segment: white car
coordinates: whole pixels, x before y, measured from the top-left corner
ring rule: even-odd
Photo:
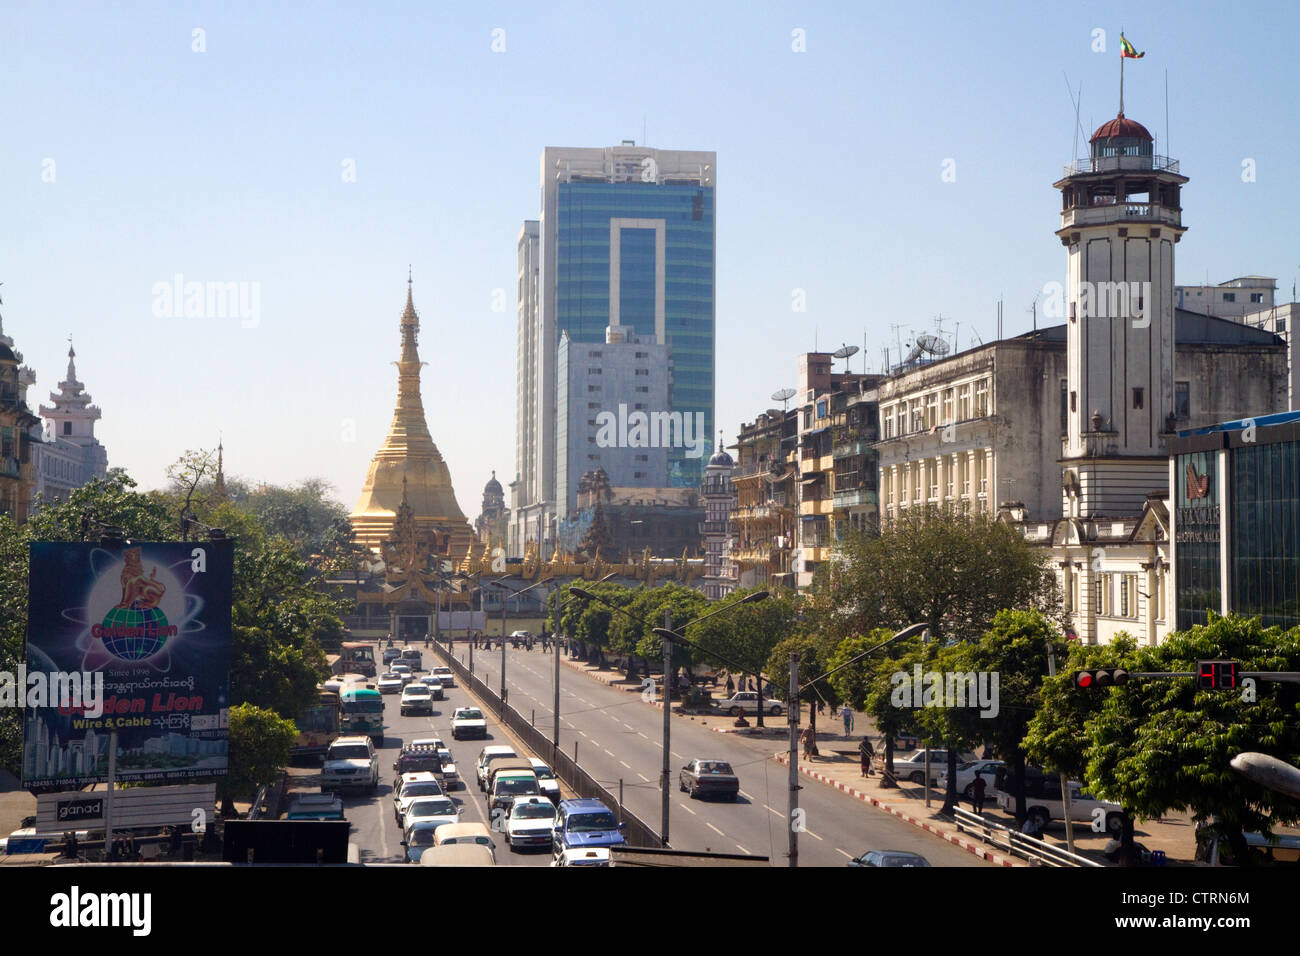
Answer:
[[[479,708],[468,707],[456,709],[451,722],[453,739],[472,738],[485,738],[487,734],[486,720]]]
[[[445,796],[443,788],[435,775],[430,772],[405,773],[394,791],[394,808],[395,818],[399,828],[404,828],[406,810],[413,801],[421,797],[438,796]]]
[[[550,848],[552,844],[552,832],[557,815],[556,806],[544,797],[529,796],[516,798],[505,821],[506,842],[512,851],[526,847]]]
[[[417,714],[432,715],[432,704],[433,698],[428,687],[417,681],[410,684],[402,690],[400,705],[400,714],[404,716],[411,714]]]
[[[985,795],[991,798],[994,788],[994,783],[997,771],[1005,765],[1002,760],[983,759],[958,765],[956,777],[956,793],[969,800],[972,795],[971,788],[977,772],[981,774],[986,786]],[[946,792],[947,783],[946,761],[945,766],[939,773],[937,779],[937,788]]]
[[[381,694],[389,694],[400,693],[404,685],[401,676],[397,673],[390,671],[380,676],[377,682],[377,688]]]
[[[491,762],[497,758],[513,758],[518,756],[512,747],[505,745],[487,746],[481,751],[477,761],[476,774],[480,790],[485,790]]]
[[[571,848],[564,851],[552,861],[551,866],[611,866],[610,849],[603,847],[598,848]]]
[[[390,671],[398,675],[402,682],[403,688],[414,680],[414,674],[408,665],[399,662],[392,665]]]
[[[1126,817],[1123,808],[1120,804],[1097,798],[1083,790],[1083,784],[1077,781],[1069,781],[1072,822],[1096,823],[1116,839],[1122,833]],[[1060,786],[1045,788],[1046,796],[1026,796],[1026,817],[1035,821],[1041,831],[1052,821],[1064,821],[1064,800],[1060,796]],[[1015,814],[1016,804],[1014,794],[998,789],[995,793],[999,808],[1009,813]]]
[[[921,785],[925,780],[925,750],[919,750],[902,758],[894,756],[894,770],[896,778],[908,780]],[[935,783],[938,774],[946,768],[947,750],[932,747],[929,751],[930,761],[931,786]],[[976,760],[974,754],[958,754],[958,765]]]
[[[456,686],[454,673],[450,667],[444,666],[440,666],[432,668],[431,675],[439,678],[444,688],[453,688]]]
[[[443,796],[416,797],[406,808],[403,816],[404,838],[409,842],[409,835],[412,828],[418,821],[426,826],[447,824],[459,822],[463,808],[457,807],[450,798]]]
[[[432,699],[441,701],[445,699],[443,685],[440,679],[434,675],[426,675],[418,678],[418,681],[429,689]]]
[[[321,792],[338,792],[346,789],[363,788],[372,792],[377,788],[379,780],[379,758],[369,737],[361,736],[340,736],[330,744],[324,759],[321,775]]]
[[[537,777],[542,796],[550,799],[553,803],[558,804],[561,795],[559,782],[550,767],[539,758],[529,758]]]

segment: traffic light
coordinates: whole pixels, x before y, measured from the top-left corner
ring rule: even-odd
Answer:
[[[1232,689],[1238,688],[1237,662],[1230,660],[1202,660],[1197,662],[1197,688],[1203,690]]]
[[[1123,669],[1098,669],[1073,672],[1073,684],[1076,689],[1089,690],[1108,687],[1127,683],[1129,673]]]

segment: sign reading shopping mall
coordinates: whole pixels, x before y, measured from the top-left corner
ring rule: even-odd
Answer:
[[[124,781],[168,781],[224,775],[227,768],[233,550],[229,540],[194,543],[132,543],[117,550],[85,543],[33,543],[31,549],[27,657],[15,689],[17,706],[24,707],[23,784],[30,788],[102,782],[107,779],[110,737],[116,731],[116,777]]]

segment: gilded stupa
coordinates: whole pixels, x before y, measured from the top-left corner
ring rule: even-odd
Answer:
[[[448,468],[428,430],[420,392],[421,363],[417,347],[419,319],[414,306],[410,280],[408,276],[408,296],[400,324],[402,344],[398,370],[398,396],[394,416],[386,440],[372,460],[358,503],[350,518],[356,542],[380,553],[384,541],[392,539],[400,510],[408,509],[417,530],[433,532],[439,555],[454,560],[465,554],[474,535],[457,502]]]

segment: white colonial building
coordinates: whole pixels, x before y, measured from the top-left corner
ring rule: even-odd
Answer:
[[[101,410],[91,403],[91,397],[84,392],[84,386],[76,377],[74,350],[70,345],[66,379],[59,383],[59,391],[50,393],[51,405],[43,405],[38,409],[44,425],[42,441],[32,445],[34,481],[32,503],[34,511],[38,498],[43,495],[46,500],[66,499],[69,493],[94,478],[105,476],[107,469],[107,453],[94,434],[94,424],[101,416]]]

